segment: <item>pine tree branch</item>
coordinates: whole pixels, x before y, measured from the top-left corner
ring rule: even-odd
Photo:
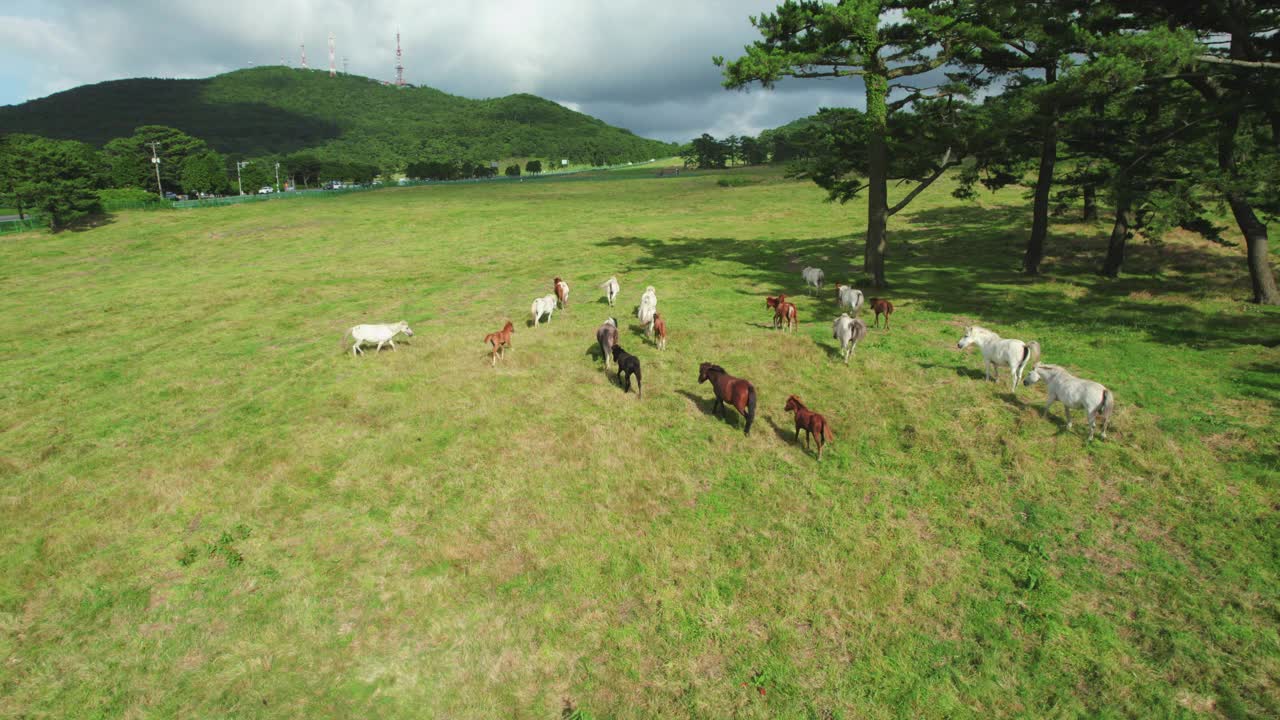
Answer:
[[[931,176],[921,181],[898,203],[888,209],[887,215],[892,216],[903,209],[922,192],[937,180],[950,168],[961,164],[961,159],[951,160],[951,149],[948,148],[942,159],[942,161]]]
[[[1241,67],[1260,68],[1280,70],[1280,63],[1274,62],[1241,60],[1241,59],[1226,58],[1210,55],[1203,55],[1196,57],[1197,61],[1215,64]]]

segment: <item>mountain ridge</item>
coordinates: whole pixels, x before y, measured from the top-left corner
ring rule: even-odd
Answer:
[[[132,78],[85,85],[17,105],[0,106],[0,133],[17,132],[84,141],[99,148],[112,138],[129,136],[141,125],[166,125],[203,139],[220,152],[247,157],[285,154],[306,149],[325,159],[398,167],[423,159],[486,160],[515,157],[565,158],[575,162],[620,162],[672,154],[675,145],[646,138],[526,92],[486,99],[469,99],[426,86],[398,87],[355,74],[329,78],[327,71],[265,66],[198,79]]]

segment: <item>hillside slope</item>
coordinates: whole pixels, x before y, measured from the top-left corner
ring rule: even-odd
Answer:
[[[19,105],[0,107],[0,132],[22,132],[83,141],[99,146],[111,139],[130,135],[137,126],[155,124],[174,127],[204,139],[221,152],[258,156],[313,148],[324,158],[356,162],[375,162],[385,168],[424,158],[487,159],[525,156],[614,162],[669,155],[673,146],[644,138],[536,96],[524,94],[477,101],[427,87],[395,88],[368,78],[348,75],[330,79],[326,72],[264,66],[197,80],[131,79],[84,86]]]

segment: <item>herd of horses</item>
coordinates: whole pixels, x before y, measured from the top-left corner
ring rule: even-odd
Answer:
[[[997,381],[1000,367],[1010,368],[1011,392],[1016,393],[1019,384],[1032,385],[1043,380],[1047,386],[1046,418],[1055,402],[1063,403],[1068,432],[1072,427],[1071,408],[1084,410],[1089,426],[1089,441],[1093,440],[1099,418],[1103,440],[1116,403],[1110,390],[1098,383],[1076,377],[1060,366],[1041,363],[1039,343],[1004,338],[980,326],[968,326],[956,347],[961,350],[976,344],[984,360],[984,379]],[[864,298],[862,291],[839,283],[835,285],[839,308],[846,311],[834,320],[832,332],[845,364],[869,331],[867,323],[856,315],[866,305],[875,315],[875,328],[883,319],[886,332],[895,307],[885,298]],[[722,366],[705,361],[699,365],[698,383],[710,383],[714,397],[712,415],[722,416],[729,404],[744,418],[744,434],[749,435],[756,415],[757,395],[752,382],[729,374]],[[607,372],[613,364],[622,390],[628,393],[634,380],[638,398],[644,398],[641,360],[620,346],[617,319],[611,316],[596,330],[596,340]],[[804,430],[806,451],[811,440],[816,441],[818,461],[825,445],[835,437],[825,416],[808,408],[799,397],[790,394],[783,409],[794,416],[797,444]],[[344,337],[352,341],[351,355],[363,354],[363,345],[395,348],[394,337],[414,334],[405,321],[392,324],[356,325]],[[666,321],[657,310],[657,291],[650,285],[643,293],[636,310],[637,319],[658,350],[665,350],[667,337]],[[532,301],[530,325],[536,328],[545,316],[547,323],[556,309],[567,309],[570,288],[561,277],[553,278],[552,293]],[[798,330],[798,308],[785,294],[766,297],[766,307],[774,311],[773,328],[791,332]],[[491,366],[496,366],[511,346],[514,324],[509,319],[501,330],[485,335],[484,342],[490,346]],[[805,267],[801,274],[807,286],[820,292],[825,278],[820,268]],[[600,285],[611,308],[620,293],[620,284],[615,276]]]

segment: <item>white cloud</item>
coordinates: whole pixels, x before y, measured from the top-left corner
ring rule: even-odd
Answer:
[[[394,77],[396,30],[401,30],[407,81],[470,97],[495,97],[521,91],[537,94],[647,136],[683,140],[702,132],[750,134],[812,112],[822,103],[851,104],[861,98],[854,80],[836,86],[807,80],[782,83],[777,92],[736,93],[721,89],[719,70],[710,63],[711,55],[734,56],[757,35],[747,16],[774,8],[774,0],[714,0],[694,3],[671,0],[478,0],[466,4],[360,0],[225,0],[216,3],[149,0],[103,3],[98,0],[43,0],[38,7],[0,17],[0,103],[16,103],[83,84],[130,77],[203,77],[254,64],[298,63],[299,45],[305,42],[310,67],[328,67],[327,36],[336,34],[338,68],[347,57],[350,72],[387,80]]]

